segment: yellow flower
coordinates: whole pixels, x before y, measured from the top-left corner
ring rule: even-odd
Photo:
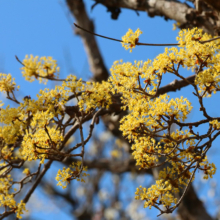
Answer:
[[[25,77],[25,79],[31,82],[35,80],[35,79],[39,79],[40,82],[42,82],[44,78],[44,83],[46,84],[48,78],[49,79],[58,78],[59,67],[57,67],[57,63],[56,60],[53,60],[52,57],[43,57],[39,58],[38,56],[35,57],[32,55],[31,54],[29,59],[27,55],[23,61],[24,66],[21,68],[23,76]]]
[[[57,185],[62,187],[64,190],[70,182],[71,181],[74,179],[81,182],[85,182],[86,181],[82,178],[90,175],[86,173],[87,169],[87,167],[83,167],[81,171],[81,161],[77,161],[75,164],[73,161],[72,165],[69,166],[71,167],[65,168],[64,166],[63,170],[58,170],[58,171],[57,175],[55,179],[58,181]]]
[[[13,81],[16,79],[12,78],[11,74],[6,74],[0,73],[0,91],[7,93],[13,92],[14,91],[16,87],[16,83]],[[19,87],[20,86],[17,86],[17,90]]]
[[[130,29],[128,31],[125,36],[122,37],[122,45],[127,51],[129,48],[131,53],[132,51],[132,49],[135,48],[136,45],[139,39],[140,34],[142,34],[142,30],[141,32],[139,28],[134,32]]]

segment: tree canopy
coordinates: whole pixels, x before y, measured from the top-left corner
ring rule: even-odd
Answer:
[[[191,184],[199,170],[205,180],[213,177],[216,171],[216,166],[211,160],[207,158],[207,154],[220,134],[220,115],[212,115],[208,112],[204,100],[217,96],[220,89],[219,78],[220,37],[217,36],[219,31],[219,5],[214,1],[188,1],[196,7],[177,1],[140,1],[134,2],[130,0],[122,1],[95,1],[92,10],[99,4],[105,5],[111,13],[112,19],[118,19],[122,8],[127,8],[139,11],[147,11],[149,16],[162,16],[166,19],[173,19],[177,22],[176,27],[180,29],[176,42],[169,44],[153,45],[141,40],[142,32],[138,27],[136,31],[130,29],[121,39],[111,39],[122,43],[123,47],[131,52],[138,46],[165,46],[165,50],[154,58],[141,61],[127,62],[120,60],[114,62],[109,73],[104,63],[95,39],[93,24],[89,19],[84,7],[83,1],[67,0],[66,2],[76,21],[76,31],[82,38],[87,52],[91,70],[94,75],[93,80],[87,81],[72,74],[64,78],[59,77],[60,68],[55,60],[51,57],[41,57],[28,55],[22,60],[16,57],[21,66],[21,73],[25,80],[31,82],[36,80],[45,84],[45,89],[39,91],[36,98],[26,95],[23,99],[16,97],[15,91],[19,92],[20,88],[11,74],[0,73],[0,91],[4,93],[8,99],[15,103],[15,107],[5,106],[1,100],[0,119],[1,123],[0,132],[1,166],[0,170],[1,191],[0,204],[2,208],[1,219],[15,214],[17,218],[22,218],[22,214],[26,211],[25,205],[37,187],[47,185],[43,178],[54,162],[58,162],[64,167],[58,170],[53,182],[64,189],[70,187],[72,182],[78,181],[82,184],[87,184],[90,180],[97,189],[100,180],[97,176],[102,175],[103,171],[110,171],[114,173],[134,172],[138,174],[152,174],[156,180],[150,186],[138,185],[134,196],[136,200],[144,201],[144,208],[156,208],[159,212],[158,216],[163,217],[165,213],[172,213],[178,208],[181,219],[212,219],[197,196]],[[131,148],[120,158],[118,150],[113,150],[112,154],[117,160],[104,160],[100,157],[92,160],[85,157],[87,146],[96,135],[95,128],[100,127],[100,119],[117,139],[118,145],[125,143]],[[187,86],[196,99],[199,107],[198,112],[201,116],[199,120],[193,121],[187,120],[195,104],[183,94],[170,99],[169,92],[178,90]],[[64,198],[73,206],[77,203],[70,195],[61,193],[53,186],[53,194]],[[90,219],[95,216],[94,212],[86,208],[78,215],[78,219]],[[161,86],[164,79],[170,75],[176,78],[166,86]],[[47,81],[53,81],[58,84],[52,88],[47,87]],[[131,214],[127,218],[123,212],[118,218],[132,219]],[[79,138],[75,141],[71,140],[77,133]],[[95,168],[98,172],[94,175],[90,170]],[[187,201],[196,207],[186,206]],[[93,194],[88,196],[92,200]],[[21,174],[16,176],[15,171]],[[113,120],[112,115],[118,119]]]

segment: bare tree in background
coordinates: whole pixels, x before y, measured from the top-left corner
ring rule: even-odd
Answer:
[[[133,200],[133,195],[127,195],[126,199],[120,197],[122,182],[127,180],[125,174],[129,174],[135,178],[130,180],[129,185],[133,185],[134,188],[137,183],[136,179],[140,178],[145,179],[157,179],[158,175],[159,169],[149,170],[140,170],[135,166],[135,162],[132,158],[129,143],[123,138],[119,128],[119,121],[127,113],[119,109],[113,116],[106,115],[101,117],[103,123],[106,130],[105,135],[101,140],[97,134],[94,135],[90,148],[95,151],[88,154],[83,164],[91,171],[87,187],[80,186],[75,183],[71,183],[69,190],[65,193],[59,191],[46,179],[41,181],[40,185],[43,190],[50,194],[51,197],[60,198],[64,200],[71,207],[70,214],[77,219],[82,220],[91,219],[95,220],[108,219],[148,219],[143,213],[139,212],[139,207],[142,206]],[[124,9],[132,10],[136,12],[143,11],[147,13],[149,17],[153,18],[159,16],[166,20],[170,19],[176,21],[176,26],[181,29],[197,27],[201,28],[206,32],[213,35],[220,35],[220,2],[212,0],[189,0],[184,2],[165,0],[94,0],[93,8],[100,4],[106,7],[112,19],[120,19],[120,15]],[[81,37],[87,56],[90,69],[93,74],[93,80],[99,82],[107,80],[109,75],[98,46],[96,40],[95,36],[80,29],[75,29],[75,33]],[[209,214],[197,194],[193,186],[191,185],[177,211],[178,218],[182,220],[209,220],[213,219]],[[66,0],[66,3],[77,24],[90,32],[94,32],[95,25],[89,16],[85,9],[85,1],[92,1],[90,0]],[[159,94],[180,90],[180,89],[189,85],[184,81],[178,80],[167,85],[160,89]],[[104,148],[111,145],[116,149],[120,148],[120,160],[115,157],[110,158],[105,156]],[[101,182],[106,175],[109,175],[112,180],[110,184],[112,188],[111,192],[105,192],[100,189]],[[100,206],[98,209],[94,207],[94,201],[98,198]],[[194,81],[195,76],[188,77],[189,83]],[[162,216],[163,218],[172,219],[177,218],[172,216]],[[127,210],[121,205],[127,200]],[[73,161],[71,159],[64,161],[67,165]],[[70,189],[73,189],[78,192],[73,193]],[[194,4],[194,7],[189,6]],[[129,190],[125,188],[124,191]]]

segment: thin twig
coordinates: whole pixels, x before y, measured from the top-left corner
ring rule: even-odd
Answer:
[[[86,32],[99,37],[114,41],[120,42],[122,43],[123,41],[121,40],[109,37],[98,34],[95,33],[85,29],[81,27],[75,23],[74,24],[75,26],[80,29]],[[152,46],[177,46],[180,44],[155,44],[145,43],[141,43],[137,42],[136,45]]]
[[[76,27],[86,32],[99,37],[114,41],[120,42],[122,43],[123,41],[118,39],[109,37],[95,33],[88,30],[82,27],[81,27],[75,23],[74,22],[75,27]],[[181,45],[177,43],[169,44],[170,43],[162,44],[157,44],[147,43],[143,43],[137,42],[136,45],[141,46],[139,45],[144,46],[177,46]],[[216,40],[220,39],[220,35],[219,37],[217,37],[204,41],[198,41],[199,43],[203,44]]]

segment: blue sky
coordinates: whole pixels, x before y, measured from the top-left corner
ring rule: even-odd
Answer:
[[[28,95],[35,97],[39,90],[46,86],[37,82],[29,83],[24,80],[19,69],[22,66],[16,61],[15,56],[16,54],[22,61],[26,54],[31,54],[41,56],[51,56],[56,59],[61,70],[60,75],[62,78],[71,73],[86,80],[93,77],[89,70],[87,59],[80,37],[75,35],[73,25],[74,19],[70,14],[64,0],[34,0],[30,1],[26,0],[1,0],[0,5],[0,72],[11,73],[15,79],[16,82],[21,88],[18,94],[17,92],[18,99]],[[139,16],[133,11],[123,9],[117,21],[111,19],[110,15],[103,6],[99,5],[91,12],[91,6],[94,1],[86,0],[86,7],[90,17],[93,19],[95,26],[95,32],[111,37],[120,39],[127,31],[130,28],[134,30],[140,28],[143,32],[140,38],[140,42],[155,43],[175,43],[178,31],[173,31],[172,28],[173,21],[166,21],[161,18],[148,18],[147,14],[143,12],[139,12]],[[138,47],[134,49],[132,53],[125,51],[119,43],[99,38],[97,38],[98,43],[106,65],[109,69],[114,61],[122,59],[125,61],[143,60],[152,59],[161,52],[165,51],[163,47]],[[201,115],[198,111],[198,106],[197,101],[192,94],[192,90],[186,88],[176,93],[170,93],[171,97],[182,96],[189,97],[195,108],[192,112],[189,120],[193,121],[198,120]],[[206,99],[205,102],[208,111],[211,115],[215,116],[219,115],[219,95],[212,99]],[[217,148],[218,142],[215,142],[213,161],[219,164],[220,157]],[[52,215],[50,211],[47,217],[46,212],[40,216],[36,212],[36,219],[46,219]],[[60,215],[54,214],[53,219],[69,218],[62,212],[58,212]],[[172,77],[168,76],[163,82],[164,86],[171,81]],[[0,99],[6,103],[11,104],[10,102],[6,101],[4,95],[0,93]],[[38,191],[37,196],[43,200],[47,199]],[[219,180],[220,173],[218,170],[215,178]],[[49,82],[47,86],[54,86],[54,82]],[[185,71],[186,76],[191,75],[193,73]],[[215,210],[210,209],[213,215]],[[201,197],[205,195],[205,190]]]

